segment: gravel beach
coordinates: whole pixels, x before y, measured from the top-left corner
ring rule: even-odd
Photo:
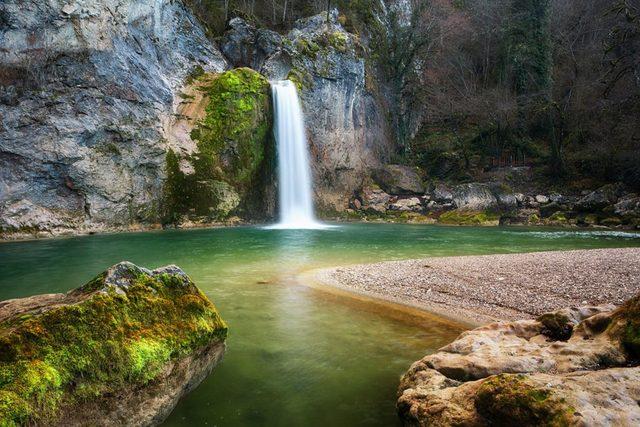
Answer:
[[[566,307],[612,303],[618,305],[640,291],[640,248],[602,249],[498,255],[431,258],[370,264],[319,270],[312,274],[318,283],[363,295],[429,311],[466,323],[481,324],[497,320],[511,320],[531,318],[543,313]]]

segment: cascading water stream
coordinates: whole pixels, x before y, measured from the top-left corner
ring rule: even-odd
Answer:
[[[280,214],[279,223],[269,228],[294,229],[309,229],[326,227],[315,219],[312,195],[312,183],[307,142],[305,134],[304,120],[297,93],[296,86],[289,80],[272,82],[272,91],[274,111],[274,135],[276,140],[278,159],[278,179]]]

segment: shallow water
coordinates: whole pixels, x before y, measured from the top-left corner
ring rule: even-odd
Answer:
[[[394,406],[399,376],[414,360],[454,339],[462,327],[437,318],[403,319],[383,306],[363,303],[319,291],[297,282],[296,274],[307,269],[334,265],[429,256],[463,255],[609,247],[640,246],[640,234],[513,228],[474,228],[384,224],[351,224],[325,230],[269,230],[251,227],[204,230],[171,231],[95,236],[0,244],[0,300],[42,293],[65,291],[84,283],[108,266],[125,259],[150,268],[172,263],[181,266],[212,299],[229,325],[228,350],[222,363],[204,383],[181,402],[167,421],[168,426],[217,425],[221,426],[248,425],[393,425],[397,423]]]

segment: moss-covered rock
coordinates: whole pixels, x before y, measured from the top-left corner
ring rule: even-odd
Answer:
[[[414,363],[401,380],[397,406],[399,415],[411,425],[527,426],[604,425],[637,425],[640,421],[639,352],[640,294],[618,309],[611,305],[566,308],[542,315],[538,319],[494,323],[463,333],[452,343]],[[567,341],[558,343],[557,337]]]
[[[475,406],[480,414],[491,421],[492,425],[547,426],[565,426],[570,425],[574,410],[567,404],[563,398],[556,396],[552,390],[528,383],[526,375],[503,374],[492,377],[481,384],[475,397]]]
[[[272,112],[269,83],[264,76],[248,68],[239,68],[219,74],[204,74],[197,77],[198,88],[203,92],[207,100],[203,116],[192,129],[191,137],[197,144],[197,153],[190,155],[180,155],[170,150],[166,156],[167,180],[165,184],[165,198],[164,220],[168,223],[179,221],[181,216],[204,217],[210,220],[224,220],[235,214],[248,219],[266,217],[264,200],[266,189],[272,179],[275,152],[272,135]]]
[[[618,339],[631,358],[637,361],[640,360],[640,294],[629,300],[615,312],[607,332]]]
[[[32,424],[65,425],[87,423],[93,425],[118,425],[125,416],[128,424],[144,425],[160,421],[169,413],[181,395],[201,381],[222,356],[227,327],[210,301],[179,268],[172,266],[150,271],[125,262],[115,265],[85,285],[66,294],[43,295],[0,303],[0,426]]]
[[[554,340],[565,340],[569,339],[573,331],[573,329],[576,323],[564,311],[560,310],[555,312],[546,313],[538,317],[538,321],[544,325],[543,334]]]
[[[438,217],[438,222],[443,224],[460,225],[498,225],[500,217],[500,214],[490,211],[475,211],[453,210],[444,213]]]

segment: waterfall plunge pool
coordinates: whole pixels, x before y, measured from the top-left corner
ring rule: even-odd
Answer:
[[[146,267],[176,264],[182,267],[214,302],[229,325],[228,349],[224,360],[198,388],[180,402],[165,424],[171,426],[216,425],[220,426],[281,425],[327,426],[394,425],[398,423],[394,406],[399,377],[412,362],[455,338],[463,327],[435,317],[403,318],[379,305],[363,303],[308,287],[299,282],[298,273],[309,269],[366,262],[432,256],[465,255],[611,247],[640,246],[640,234],[515,228],[485,228],[387,224],[347,224],[326,230],[269,230],[247,227],[102,235],[0,244],[0,299],[68,290],[84,283],[110,265],[125,259]]]

